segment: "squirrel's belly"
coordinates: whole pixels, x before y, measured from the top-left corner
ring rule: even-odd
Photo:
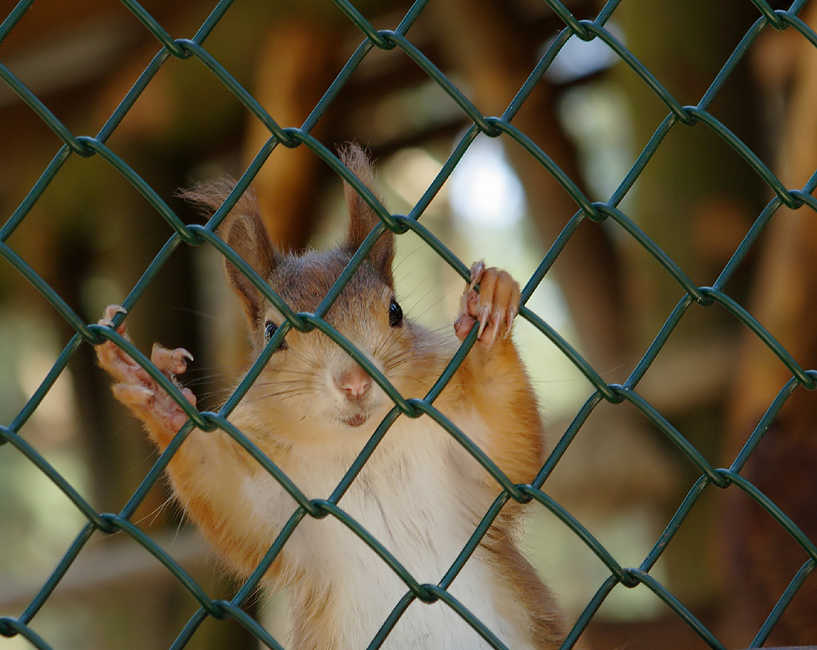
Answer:
[[[414,442],[402,449],[380,447],[337,505],[364,528],[419,583],[437,585],[450,568],[473,532],[477,522],[468,506],[469,492],[451,462],[450,439],[435,423],[412,420],[409,431],[394,432]],[[409,589],[407,585],[375,550],[342,522],[330,515],[322,519],[303,518],[282,551],[296,576],[309,576],[307,581],[325,594],[327,603],[320,620],[299,623],[324,628],[328,636],[341,639],[340,648],[366,648]],[[415,598],[397,622],[382,647],[393,650],[481,650],[490,647],[477,632],[443,601],[426,604]],[[499,612],[510,610],[507,603],[494,602],[498,590],[492,568],[478,550],[463,567],[448,591],[507,646],[516,650],[531,649],[525,631],[514,630]],[[265,474],[247,480],[244,491],[253,501],[259,520],[279,528],[298,507],[273,478]],[[326,498],[335,487],[343,471],[329,471],[317,465],[313,468],[304,467],[292,479],[310,497]],[[299,593],[298,584],[292,584],[293,615],[297,618],[299,607],[306,611],[315,591]]]
[[[385,650],[405,650],[409,649],[434,650],[487,650],[492,647],[455,611],[443,601],[427,604],[415,599],[398,621],[381,647]],[[513,629],[509,622],[503,619],[499,611],[507,608],[507,604],[494,602],[493,595],[497,591],[491,587],[493,580],[486,566],[475,557],[469,561],[448,591],[493,634],[508,647],[514,650],[534,650],[523,631]],[[343,647],[366,648],[374,636],[364,625],[352,632],[348,645],[344,643]],[[391,605],[387,608],[378,608],[374,629],[378,630],[391,612],[392,603],[396,604],[409,589],[402,587],[398,599],[385,601]]]
[[[330,584],[325,613],[328,619],[316,622],[327,629],[328,636],[341,639],[339,648],[366,648],[395,608],[409,591],[409,586],[367,544],[340,523],[321,521],[303,521],[307,527],[303,530],[324,546],[309,565],[310,582],[324,581]],[[486,650],[491,647],[463,618],[443,601],[427,604],[415,599],[400,617],[381,647],[387,650]],[[524,631],[514,629],[501,613],[513,607],[495,600],[498,590],[495,578],[481,551],[477,551],[468,561],[447,591],[512,650],[533,650]],[[390,517],[399,517],[399,512],[391,511],[387,517],[379,521],[366,517],[360,519],[367,529],[420,584],[437,584],[446,573],[467,541],[465,537],[453,536],[442,522],[436,530],[417,530],[418,535],[424,535],[430,544],[418,554],[405,553],[404,540],[390,537],[395,531]]]

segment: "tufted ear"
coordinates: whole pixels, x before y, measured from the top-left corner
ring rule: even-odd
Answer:
[[[344,189],[350,217],[348,233],[345,246],[353,254],[380,220],[376,213],[363,199],[351,185],[344,183]],[[374,190],[374,172],[366,152],[356,143],[349,143],[339,150],[340,159],[364,184],[371,191],[380,198]],[[394,256],[394,234],[387,230],[380,237],[370,252],[368,259],[389,287],[393,286],[392,264]]]
[[[268,281],[276,264],[277,256],[261,218],[258,204],[254,192],[248,191],[239,200],[219,228],[219,233],[223,240],[263,278]],[[263,295],[239,269],[225,257],[224,264],[226,274],[232,288],[241,300],[251,331],[258,327],[263,316]],[[221,179],[199,184],[191,189],[180,192],[181,197],[198,205],[211,213],[220,207],[234,186],[232,179]]]

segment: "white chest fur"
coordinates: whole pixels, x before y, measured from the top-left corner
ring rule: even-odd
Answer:
[[[452,443],[447,434],[429,419],[398,420],[338,505],[365,528],[421,583],[437,584],[448,571],[472,533],[476,522],[468,507],[469,484],[451,461]],[[332,606],[327,612],[343,639],[344,649],[366,648],[385,620],[409,588],[363,540],[332,516],[319,520],[303,519],[283,550],[300,575],[307,575],[329,592]],[[475,650],[489,647],[467,623],[443,602],[426,605],[416,599],[395,626],[382,647],[393,650]],[[479,552],[471,557],[448,591],[511,648],[523,650],[529,647],[526,641],[498,613],[491,569]],[[295,503],[269,475],[260,475],[245,482],[245,495],[250,498],[259,523],[274,535],[294,511]],[[306,459],[287,470],[297,485],[311,498],[327,498],[348,467],[348,461],[327,466],[327,457]]]

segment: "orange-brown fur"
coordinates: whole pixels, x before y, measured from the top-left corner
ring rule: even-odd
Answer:
[[[486,329],[434,405],[470,436],[473,423],[475,440],[514,483],[530,483],[541,465],[543,454],[542,424],[528,376],[510,337],[502,335],[511,322],[502,323],[494,313],[486,317]],[[265,472],[226,433],[193,431],[167,467],[172,486],[185,511],[237,573],[245,576],[254,570],[274,539],[249,498],[243,497],[247,479],[262,479]],[[371,332],[381,332],[385,372],[404,397],[423,397],[447,364],[456,347],[407,319],[398,329],[389,329],[388,298],[392,288],[393,235],[386,233],[326,315],[327,322],[350,336],[366,337]],[[271,247],[251,196],[242,199],[223,225],[221,235],[295,311],[314,311],[351,256],[376,223],[376,214],[347,186],[351,223],[347,241],[334,251],[286,257]],[[293,412],[289,401],[273,395],[289,389],[276,382],[287,354],[292,362],[316,350],[319,357],[336,353],[335,344],[320,332],[302,333],[292,330],[286,335],[287,353],[276,353],[230,419],[287,474],[300,472],[305,458],[320,458],[335,442],[310,428],[311,410]],[[483,589],[495,595],[505,619],[528,638],[531,649],[548,650],[558,647],[562,632],[555,600],[517,548],[515,527],[522,508],[509,502],[473,556],[488,567],[492,576]],[[304,568],[286,546],[271,568],[269,580],[289,586],[293,594],[293,648],[346,650],[335,614],[339,603],[320,578],[321,567]],[[137,383],[140,390],[118,389],[117,396],[145,422],[148,433],[160,449],[164,449],[178,430],[179,415],[155,416],[161,396],[153,394],[155,387],[116,350],[100,346],[100,363],[125,384]],[[463,504],[474,527],[500,492],[497,482],[458,446],[443,437],[434,439],[450,454],[451,474],[467,484],[468,503]],[[226,263],[227,276],[244,309],[256,354],[264,345],[265,321],[280,317],[259,292],[233,265]],[[487,268],[480,296],[495,290],[504,309],[518,297],[518,286],[503,272]],[[232,187],[222,184],[195,188],[186,197],[215,209]],[[367,158],[360,149],[352,146],[343,153],[343,161],[371,188],[372,174]],[[466,291],[461,316],[455,327],[460,339],[480,316],[476,293]],[[386,464],[390,454],[409,454],[411,443],[388,435],[369,462]],[[347,435],[348,460],[353,459],[368,437],[352,427]],[[372,406],[370,432],[392,404]],[[393,428],[399,432],[413,425],[402,419]]]

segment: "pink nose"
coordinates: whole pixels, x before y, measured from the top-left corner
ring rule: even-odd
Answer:
[[[355,365],[354,367],[346,371],[339,376],[334,376],[334,383],[345,395],[347,399],[356,400],[364,396],[371,386],[372,380],[362,367]]]

